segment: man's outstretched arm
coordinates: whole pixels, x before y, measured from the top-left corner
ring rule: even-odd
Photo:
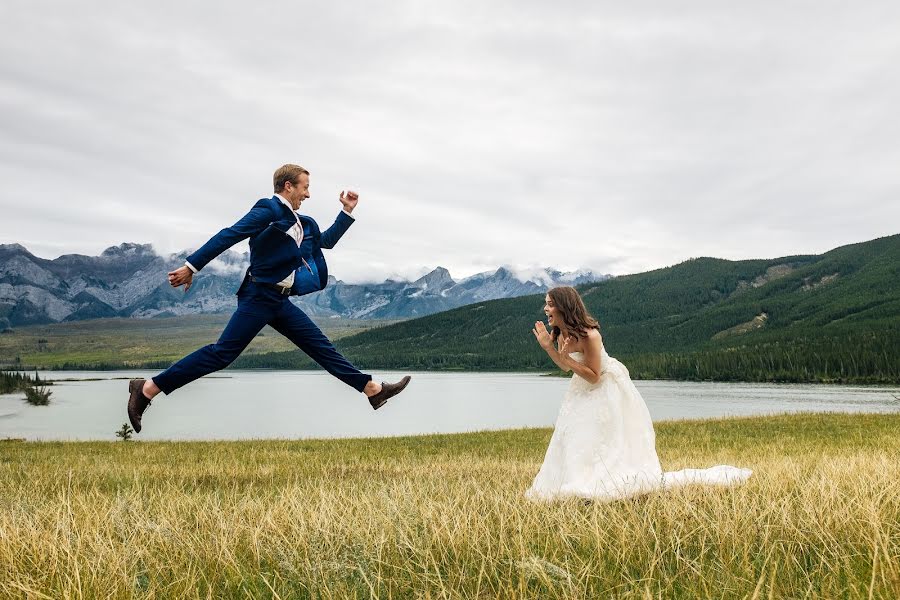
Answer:
[[[185,292],[189,289],[192,283],[193,274],[199,271],[220,254],[238,242],[251,236],[265,229],[276,217],[264,200],[260,200],[248,213],[232,226],[221,230],[197,251],[187,257],[185,265],[168,274],[169,283],[174,287],[185,286]]]

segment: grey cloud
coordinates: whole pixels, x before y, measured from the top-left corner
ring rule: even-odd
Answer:
[[[270,191],[270,174],[281,162],[299,162],[313,171],[311,202],[303,208],[323,223],[335,217],[339,189],[360,189],[359,221],[330,257],[335,275],[350,280],[420,272],[423,265],[443,265],[462,276],[499,265],[585,267],[620,273],[653,268],[701,254],[740,258],[811,252],[896,231],[900,124],[893,114],[900,100],[898,5],[889,2],[845,3],[571,3],[551,7],[543,3],[293,3],[269,1],[233,6],[209,3],[11,2],[2,8],[0,44],[0,201],[7,216],[0,225],[0,242],[22,242],[34,251],[95,253],[121,241],[151,242],[164,253],[197,246]],[[54,217],[43,216],[48,195]]]

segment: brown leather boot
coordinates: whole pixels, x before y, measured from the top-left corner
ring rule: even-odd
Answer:
[[[388,399],[400,393],[407,386],[411,379],[411,376],[405,376],[398,382],[393,384],[382,382],[382,390],[378,393],[368,398],[372,408],[376,410],[385,404]]]
[[[141,419],[144,412],[151,402],[142,392],[145,379],[134,379],[129,381],[129,398],[127,406],[128,417],[135,432],[141,432]]]

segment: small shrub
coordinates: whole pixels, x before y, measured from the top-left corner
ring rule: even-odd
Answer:
[[[123,423],[121,428],[115,432],[115,435],[123,441],[129,441],[131,438],[134,431],[128,423]]]
[[[49,404],[52,392],[44,386],[30,386],[25,389],[25,401],[34,406],[45,406]]]

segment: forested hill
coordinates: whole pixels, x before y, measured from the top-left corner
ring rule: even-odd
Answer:
[[[621,277],[579,288],[590,311],[599,319],[606,349],[626,363],[635,377],[649,378],[780,381],[900,382],[900,234],[838,248],[824,254],[744,261],[698,258],[668,268]],[[475,304],[341,339],[339,348],[364,368],[500,370],[550,370],[554,367],[532,337],[532,324],[543,317],[543,295],[537,295]],[[248,357],[237,366],[293,366],[307,364],[298,352]]]

